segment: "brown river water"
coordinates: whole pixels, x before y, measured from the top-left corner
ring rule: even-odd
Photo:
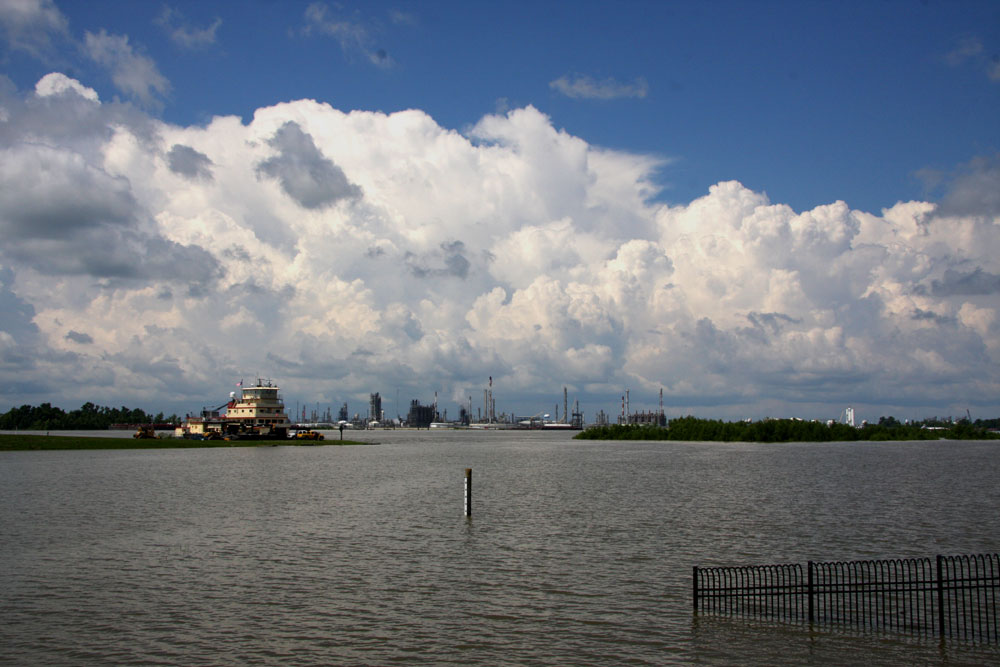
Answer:
[[[0,452],[0,664],[299,665],[477,664],[494,665],[846,664],[927,665],[1000,664],[998,647],[692,614],[691,566],[739,565],[1000,552],[1000,441],[962,442],[736,444],[574,441],[567,432],[399,431],[348,432],[347,437],[379,443],[363,447],[252,447],[197,449]],[[464,469],[473,468],[473,516],[463,516]]]

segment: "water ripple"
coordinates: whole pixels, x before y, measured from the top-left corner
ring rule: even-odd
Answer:
[[[1000,530],[996,443],[892,443],[884,445],[721,445],[686,443],[577,443],[560,434],[399,434],[377,433],[384,446],[369,448],[284,448],[91,452],[13,452],[0,455],[0,566],[4,574],[1,664],[305,665],[336,664],[642,665],[698,664],[980,664],[1000,661],[995,649],[922,643],[905,639],[810,632],[804,628],[693,617],[690,608],[690,566],[996,551]],[[475,515],[461,517],[463,468],[475,468]]]

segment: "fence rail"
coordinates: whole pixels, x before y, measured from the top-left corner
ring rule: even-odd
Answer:
[[[918,635],[958,638],[985,643],[1000,643],[1000,622],[997,603],[1000,596],[1000,554],[983,554],[922,558],[833,562],[808,562],[804,568],[800,563],[733,567],[693,567],[693,603],[695,612],[745,616],[789,622],[803,622],[865,630],[892,631]]]

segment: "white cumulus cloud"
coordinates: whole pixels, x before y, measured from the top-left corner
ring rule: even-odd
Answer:
[[[216,43],[216,34],[222,23],[221,18],[216,18],[212,23],[205,27],[197,27],[189,23],[179,11],[169,6],[164,6],[155,22],[164,30],[175,44],[184,49],[200,49]]]
[[[562,76],[550,82],[550,88],[570,98],[607,100],[621,98],[645,98],[648,93],[648,83],[643,77],[639,77],[631,83],[622,83],[612,78],[598,79],[585,75]]]
[[[1000,387],[1000,220],[989,191],[995,184],[994,160],[987,157],[960,170],[946,203],[902,202],[878,214],[855,211],[841,201],[798,212],[734,181],[715,184],[701,197],[682,206],[658,203],[652,177],[663,162],[650,156],[604,150],[554,127],[550,119],[532,106],[484,117],[465,134],[444,128],[418,109],[394,113],[340,110],[312,100],[294,101],[256,110],[251,121],[219,116],[203,126],[175,126],[87,98],[88,116],[80,122],[82,84],[48,76],[21,104],[9,104],[9,125],[26,131],[0,133],[0,226],[7,240],[0,248],[0,383],[7,401],[94,399],[189,411],[209,402],[235,379],[258,372],[278,379],[287,398],[359,405],[375,390],[404,404],[386,410],[405,413],[409,399],[476,402],[489,376],[500,408],[533,415],[568,386],[587,414],[615,408],[620,393],[631,388],[632,406],[652,408],[662,386],[669,412],[735,417],[774,413],[834,418],[845,405],[920,417],[976,405],[995,407]],[[86,378],[75,396],[63,378]]]
[[[88,100],[96,102],[100,100],[97,93],[94,89],[84,86],[78,81],[58,72],[54,72],[45,76],[36,83],[35,92],[39,97],[45,97],[63,94],[68,92],[73,93]]]
[[[158,105],[162,96],[168,93],[171,87],[169,82],[159,71],[154,61],[134,48],[127,36],[109,34],[103,29],[97,33],[85,32],[84,50],[91,59],[110,70],[114,84],[118,89],[150,108]]]
[[[0,5],[0,28],[5,32],[6,42],[10,48],[26,52],[41,59],[47,59],[51,54],[53,38],[67,38],[69,33],[67,20],[52,0],[4,0]]]

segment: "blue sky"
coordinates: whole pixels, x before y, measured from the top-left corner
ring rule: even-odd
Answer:
[[[664,200],[680,203],[702,196],[710,184],[734,178],[800,210],[842,199],[853,207],[875,213],[898,202],[933,195],[921,174],[928,170],[947,173],[974,156],[1000,151],[1000,61],[1000,9],[996,2],[901,2],[510,2],[374,2],[325,4],[322,21],[343,28],[337,35],[307,18],[308,2],[210,3],[76,2],[60,5],[73,36],[103,30],[128,37],[132,48],[150,58],[171,87],[157,97],[156,115],[169,122],[198,125],[217,115],[233,114],[248,119],[256,108],[307,97],[341,108],[391,112],[410,108],[423,109],[445,128],[462,130],[488,112],[531,104],[551,117],[554,125],[599,146],[656,154],[671,161],[658,176]],[[58,56],[106,99],[118,92],[100,67],[67,49]],[[622,96],[610,99],[570,98],[551,84],[562,78],[622,86]],[[31,87],[51,64],[9,53],[6,72],[21,87]],[[170,37],[175,30],[212,32],[187,49]],[[381,66],[370,59],[381,50],[388,56]],[[640,82],[642,97],[628,90]]]
[[[130,397],[181,409],[192,391],[210,395],[225,383],[212,377],[261,371],[282,379],[291,398],[356,403],[369,392],[440,393],[456,404],[481,393],[482,378],[491,375],[507,388],[514,412],[533,413],[568,385],[592,411],[612,409],[626,387],[651,401],[660,385],[677,410],[731,417],[789,414],[834,417],[847,402],[899,416],[1000,409],[998,390],[997,235],[1000,80],[1000,4],[993,2],[329,2],[165,3],[2,0],[3,146],[9,167],[0,219],[9,242],[0,255],[0,336],[12,385],[5,401],[77,400],[55,380],[65,372],[88,374],[109,403]],[[207,364],[196,349],[223,349],[240,326],[253,331],[258,348]],[[353,323],[342,330],[325,318],[299,322],[303,302],[334,310]],[[142,265],[107,249],[125,247],[171,259],[162,266]],[[92,199],[82,202],[61,183],[89,183]],[[205,310],[223,324],[192,326],[188,314]],[[51,189],[20,181],[45,172]],[[539,246],[559,248],[559,259],[545,257]],[[248,293],[264,306],[247,309]],[[270,267],[256,276],[246,264]]]

